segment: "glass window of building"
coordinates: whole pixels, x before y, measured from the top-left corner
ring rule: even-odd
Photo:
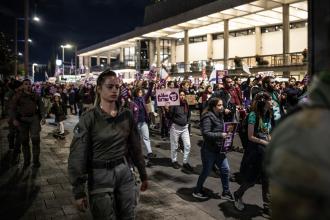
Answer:
[[[171,55],[171,40],[165,39],[161,39],[160,42],[160,63],[163,64],[168,65],[166,64],[170,63]],[[155,54],[157,55],[157,50]]]
[[[149,47],[150,45],[148,40],[142,40],[140,44],[140,68],[143,70],[149,70],[150,66],[149,68]]]
[[[125,66],[130,67],[135,67],[135,47],[127,47],[129,48],[124,48],[124,62]]]

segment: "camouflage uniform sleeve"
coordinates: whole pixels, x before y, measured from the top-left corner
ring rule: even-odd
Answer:
[[[135,166],[136,166],[140,175],[141,182],[142,181],[147,180],[147,173],[146,173],[144,157],[142,153],[142,151],[139,133],[138,134],[137,124],[135,123],[131,112],[129,112],[130,124],[131,129],[130,132],[128,139],[128,153]]]
[[[69,179],[73,187],[73,192],[75,199],[78,199],[86,196],[85,191],[85,184],[87,180],[88,168],[87,170],[88,158],[88,148],[90,141],[88,121],[85,113],[80,119],[78,123],[74,129],[74,135],[70,147],[70,152],[68,160],[68,169]]]

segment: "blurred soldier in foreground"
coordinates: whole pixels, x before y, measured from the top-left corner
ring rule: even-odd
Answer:
[[[301,220],[314,219],[321,220],[330,219],[330,162],[329,158],[330,152],[330,65],[329,61],[330,55],[330,45],[329,40],[330,28],[330,1],[320,0],[318,1],[308,1],[309,57],[309,73],[315,75],[310,92],[308,101],[302,109],[290,116],[285,120],[274,130],[267,157],[266,163],[271,181],[272,211],[272,219],[291,220]]]

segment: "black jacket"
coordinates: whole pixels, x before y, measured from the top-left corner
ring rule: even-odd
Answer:
[[[172,106],[170,107],[168,112],[167,112],[166,116],[171,122],[181,126],[184,126],[188,124],[190,119],[191,113],[189,109],[189,107],[186,101],[180,103],[180,106]]]
[[[224,131],[224,121],[222,115],[217,116],[211,111],[210,111],[203,114],[201,120],[201,132],[203,136],[204,142],[202,147],[208,148],[206,149],[210,151],[210,152],[219,153],[221,152],[223,147],[224,141],[222,134]]]

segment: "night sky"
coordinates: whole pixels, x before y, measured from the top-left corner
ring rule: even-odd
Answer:
[[[30,47],[30,63],[38,63],[47,64],[52,54],[54,55],[58,54],[58,58],[62,59],[61,44],[70,43],[78,46],[78,50],[102,41],[133,30],[135,27],[143,25],[144,10],[145,6],[149,4],[150,0],[30,0],[30,15],[32,16],[35,12],[43,20],[38,24],[34,23],[30,23],[30,38],[34,41]],[[14,16],[20,17],[24,17],[24,0],[1,0],[0,5],[0,30],[14,37]],[[24,21],[19,21],[18,40],[24,39]],[[65,51],[65,61],[70,61],[74,54],[67,48]],[[18,43],[19,51],[23,53],[24,43]]]

